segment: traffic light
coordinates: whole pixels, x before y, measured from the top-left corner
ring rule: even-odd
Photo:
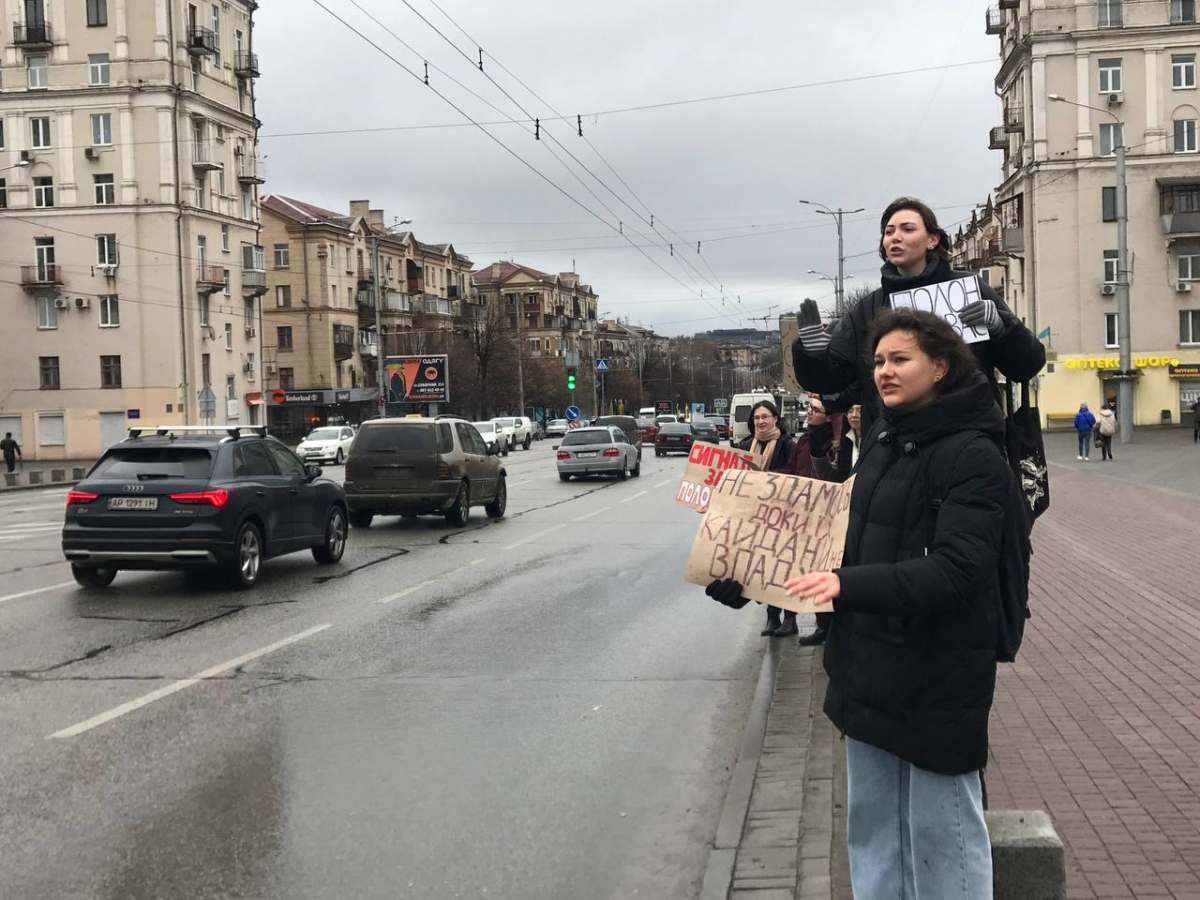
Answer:
[[[577,383],[576,368],[574,367],[567,367],[567,386],[568,390],[572,391],[576,390]]]

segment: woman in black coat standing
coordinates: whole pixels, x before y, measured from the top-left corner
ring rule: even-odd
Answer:
[[[849,860],[855,896],[877,900],[923,897],[985,899],[993,897],[990,843],[984,820],[980,771],[986,763],[988,722],[995,684],[999,599],[999,564],[1005,516],[1023,514],[1003,452],[1004,418],[969,348],[946,322],[929,313],[898,309],[877,315],[872,336],[874,383],[885,407],[865,441],[858,463],[842,567],[836,571],[806,574],[788,581],[788,594],[834,605],[834,617],[823,660],[830,679],[824,710],[847,740]],[[946,495],[939,500],[927,496],[927,467],[945,481]]]

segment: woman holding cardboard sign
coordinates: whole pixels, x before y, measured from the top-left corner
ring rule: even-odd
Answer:
[[[983,816],[981,770],[985,766],[999,642],[1000,570],[1007,526],[1025,515],[1017,482],[1003,455],[1004,418],[968,347],[948,323],[933,314],[902,309],[880,313],[873,331],[874,382],[885,408],[863,443],[850,504],[850,521],[841,569],[798,576],[787,582],[788,594],[834,605],[834,616],[823,659],[830,680],[823,710],[847,738],[849,859],[855,896],[870,898],[930,897],[983,899],[993,897],[990,843]],[[940,500],[931,486],[940,479],[945,485]]]

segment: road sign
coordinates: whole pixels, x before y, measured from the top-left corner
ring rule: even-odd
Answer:
[[[595,371],[600,374],[604,374],[609,372],[610,367],[608,359],[595,359]]]
[[[198,393],[198,412],[201,419],[212,419],[216,417],[216,396],[209,385],[206,383]]]
[[[568,420],[573,422],[581,416],[581,410],[576,406],[569,406],[566,411],[566,417]]]
[[[720,410],[725,410],[728,406],[728,400],[725,398],[716,398],[714,401],[714,405],[715,409]]]

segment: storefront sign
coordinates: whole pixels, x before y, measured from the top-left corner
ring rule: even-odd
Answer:
[[[1168,372],[1170,378],[1200,378],[1200,363],[1181,363],[1174,361],[1170,364]]]
[[[140,409],[127,409],[127,419],[140,419]]]
[[[336,390],[334,401],[336,404],[349,403],[351,398],[351,392],[348,390]]]
[[[386,357],[386,374],[389,402],[449,402],[448,369],[448,358],[444,355],[416,357]]]
[[[293,391],[275,390],[272,396],[274,402],[284,404],[322,404],[324,400],[324,391],[319,390],[313,391]]]
[[[1084,358],[1082,359],[1068,359],[1063,362],[1063,367],[1069,370],[1094,369],[1120,369],[1120,364],[1118,358]],[[1178,366],[1180,360],[1167,356],[1137,356],[1132,359],[1134,368],[1158,368]]]

